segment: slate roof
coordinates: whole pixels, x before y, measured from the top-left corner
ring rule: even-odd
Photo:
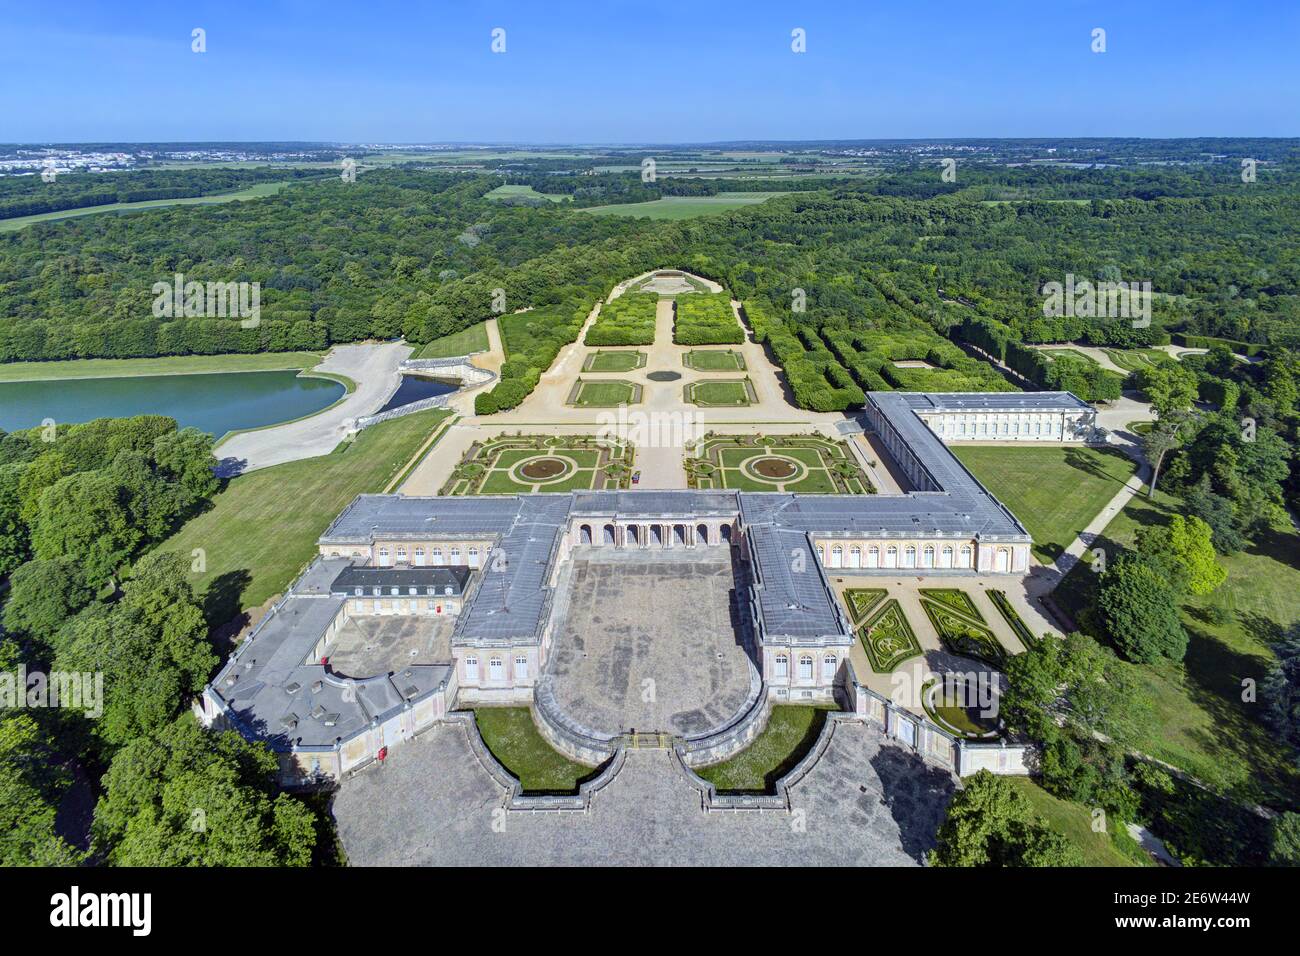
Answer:
[[[338,574],[330,587],[333,594],[352,594],[355,588],[361,587],[366,595],[370,595],[374,587],[380,587],[385,597],[390,587],[399,587],[402,596],[406,595],[409,587],[416,587],[419,594],[425,594],[430,587],[439,595],[446,593],[446,588],[451,587],[451,594],[459,596],[463,593],[470,577],[471,569],[465,566],[379,567],[349,565]]]

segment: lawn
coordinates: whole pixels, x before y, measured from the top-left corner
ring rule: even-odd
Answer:
[[[647,202],[590,207],[582,211],[598,215],[612,215],[671,220],[678,220],[718,214],[762,202],[768,199],[789,194],[784,192],[731,192],[710,196],[670,197]]]
[[[159,548],[188,555],[202,548],[206,565],[193,582],[197,592],[205,594],[209,622],[218,625],[284,591],[315,553],[318,536],[358,493],[379,493],[399,474],[434,429],[450,412],[434,408],[365,428],[354,441],[339,446],[330,455],[278,465],[233,478],[213,500],[211,509],[189,521]]]
[[[609,408],[639,403],[641,396],[640,386],[624,381],[586,381],[578,380],[568,403],[580,407]]]
[[[966,466],[1018,518],[1032,536],[1034,553],[1045,563],[1054,562],[1117,493],[1136,470],[1133,460],[1116,450],[1087,447],[1033,447],[996,445],[966,446],[956,443],[948,447]]]
[[[485,198],[491,200],[524,199],[546,200],[552,202],[566,202],[572,200],[568,195],[560,194],[546,194],[538,192],[530,185],[507,184],[498,187],[485,194]]]
[[[743,357],[738,351],[729,350],[693,350],[683,354],[683,364],[687,367],[700,371],[746,371],[746,364]]]
[[[862,642],[873,670],[879,673],[889,673],[904,661],[921,654],[922,649],[897,599],[890,599],[858,629],[858,636]]]
[[[637,351],[607,351],[601,350],[587,356],[583,368],[583,372],[627,372],[644,366],[647,360],[645,352]]]
[[[1027,798],[1037,815],[1054,831],[1063,836],[1083,853],[1085,867],[1127,867],[1145,865],[1155,865],[1125,832],[1113,836],[1093,831],[1091,814],[1088,808],[1073,802],[1062,800],[1050,794],[1031,779],[1022,777],[1009,777],[1011,784]],[[1131,856],[1120,849],[1117,843],[1124,843],[1130,850]]]
[[[0,233],[17,230],[32,224],[107,212],[126,212],[178,205],[205,205],[259,198],[276,194],[290,182],[270,182],[254,184],[234,192],[186,198],[153,200],[125,203],[116,203],[71,209],[0,220]]]
[[[1172,358],[1168,353],[1158,349],[1126,349],[1108,348],[1103,350],[1113,363],[1126,371],[1133,372]]]
[[[426,344],[414,357],[421,359],[428,359],[454,357],[488,351],[489,341],[485,323],[480,322],[458,332],[441,337]]]
[[[686,401],[705,407],[743,407],[751,405],[754,400],[752,387],[747,380],[730,380],[726,381],[703,381],[689,384],[686,388]]]
[[[276,352],[270,353],[174,356],[131,359],[79,359],[58,361],[0,363],[0,381],[29,381],[235,372],[310,369],[322,361],[322,354],[307,352]]]
[[[773,707],[766,728],[742,751],[726,761],[696,770],[697,774],[723,792],[771,793],[776,782],[798,763],[815,744],[823,728],[827,714],[836,709],[832,704],[819,705],[777,705]]]
[[[475,722],[487,748],[509,773],[519,780],[525,792],[538,793],[572,793],[577,791],[579,784],[596,773],[596,769],[570,760],[553,749],[537,730],[528,707],[482,707],[474,710]]]
[[[1300,534],[1283,527],[1268,533],[1246,551],[1218,559],[1228,569],[1228,580],[1211,597],[1186,599],[1180,611],[1190,637],[1186,659],[1180,664],[1140,665],[1136,668],[1153,700],[1155,719],[1148,738],[1137,741],[1140,750],[1183,769],[1219,791],[1293,807],[1300,803],[1300,771],[1295,754],[1275,742],[1262,717],[1263,703],[1243,703],[1243,680],[1261,683],[1274,657],[1271,647],[1283,630],[1300,619]],[[1163,523],[1180,505],[1176,498],[1157,491],[1154,500],[1136,496],[1108,526],[1096,544],[1112,556],[1121,547],[1131,546],[1140,527]],[[1088,554],[1054,592],[1055,601],[1085,629],[1104,641],[1104,634],[1080,612],[1092,604],[1097,578],[1087,563],[1092,554]],[[1216,624],[1206,609],[1218,607],[1225,623]]]

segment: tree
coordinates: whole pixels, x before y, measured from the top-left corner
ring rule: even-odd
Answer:
[[[1300,813],[1287,811],[1274,818],[1271,829],[1269,865],[1293,867],[1300,866]]]
[[[1180,427],[1176,421],[1162,420],[1156,422],[1148,433],[1140,438],[1144,454],[1152,466],[1152,475],[1148,491],[1148,497],[1154,494],[1162,462],[1166,455],[1181,445]]]
[[[1117,657],[1114,652],[1082,633],[1074,632],[1062,639],[1051,638],[1038,641],[1028,652],[1009,658],[1006,668],[1007,685],[1000,698],[1001,713],[1009,727],[1043,740],[1060,728],[1085,736],[1102,735],[1125,745],[1148,733],[1153,719],[1150,697],[1131,666]]]
[[[318,839],[315,816],[304,803],[275,789],[277,759],[264,744],[248,742],[235,731],[208,732],[188,713],[154,732],[131,741],[115,755],[104,779],[104,793],[96,807],[93,828],[94,844],[113,864],[126,866],[308,866]]]
[[[1187,513],[1204,521],[1211,528],[1211,541],[1216,552],[1229,555],[1242,551],[1246,544],[1241,525],[1230,500],[1214,492],[1211,487],[1209,474],[1204,474],[1200,480],[1183,494],[1183,504]]]
[[[1294,748],[1300,749],[1300,624],[1292,624],[1275,646],[1277,661],[1263,684],[1262,692],[1271,724],[1280,737]]]
[[[1181,366],[1175,359],[1158,360],[1139,369],[1134,375],[1137,387],[1150,398],[1152,406],[1162,418],[1172,413],[1191,409],[1197,395],[1197,379],[1194,372]]]
[[[1035,815],[1027,799],[1015,789],[1009,780],[982,770],[964,781],[964,788],[952,799],[946,818],[937,835],[937,845],[930,855],[930,865],[950,867],[1082,866],[1082,853],[1062,836],[1049,829]]]
[[[1126,552],[1113,562],[1102,577],[1097,602],[1108,635],[1123,655],[1135,663],[1153,663],[1163,658],[1179,661],[1185,656],[1188,638],[1179,617],[1176,593],[1160,570],[1142,555],[1134,552]]]
[[[1217,562],[1212,540],[1212,530],[1206,522],[1195,516],[1186,517],[1177,514],[1172,516],[1167,526],[1145,529],[1139,536],[1139,547],[1144,551],[1148,549],[1155,553],[1166,553],[1179,564],[1188,592],[1198,596],[1206,596],[1218,588],[1227,579],[1227,570]]]
[[[84,572],[73,559],[31,560],[17,569],[10,578],[10,592],[3,611],[4,626],[7,630],[45,641],[70,617],[91,602],[95,592],[86,583]]]
[[[131,556],[144,535],[122,503],[120,486],[112,477],[100,472],[81,472],[60,479],[42,495],[31,538],[33,550],[39,558],[50,559],[66,557],[79,560],[91,584],[100,585],[115,579],[119,569]]]

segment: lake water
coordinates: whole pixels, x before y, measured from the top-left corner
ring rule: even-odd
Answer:
[[[418,375],[403,375],[397,390],[380,411],[388,411],[409,404],[455,391],[458,385],[445,382]]]
[[[103,417],[123,417],[144,414],[168,415],[176,419],[180,427],[194,426],[219,438],[228,431],[261,427],[300,418],[324,409],[342,397],[345,391],[343,384],[324,378],[300,377],[293,371],[261,371],[257,372],[151,376],[0,383],[0,428],[9,431],[38,426],[47,418],[59,423],[77,423]]]

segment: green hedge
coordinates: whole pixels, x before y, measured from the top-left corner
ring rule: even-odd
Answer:
[[[744,333],[735,316],[730,305],[730,297],[727,293],[707,294],[692,293],[675,299],[674,343],[685,345],[705,345],[742,344],[745,339]]]
[[[655,337],[655,319],[658,296],[652,293],[628,292],[604,304],[596,321],[588,331],[584,341],[588,346],[620,346],[653,344]]]

